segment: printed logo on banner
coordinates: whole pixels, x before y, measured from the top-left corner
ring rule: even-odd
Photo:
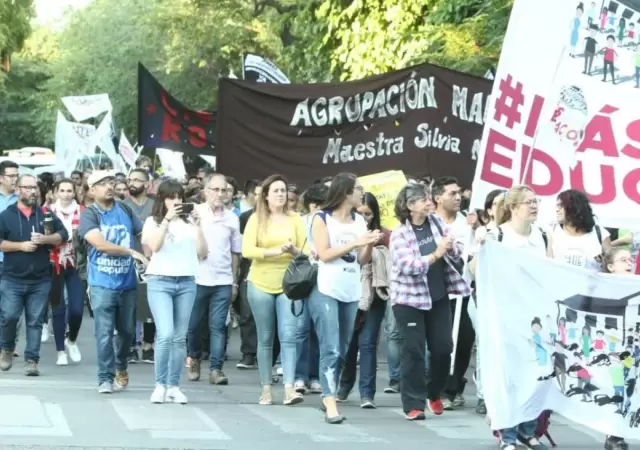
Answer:
[[[413,175],[456,176],[463,185],[469,185],[472,179],[491,81],[426,64],[347,83],[291,85],[247,83],[239,80],[221,79],[219,93],[220,148],[219,169],[233,176],[244,178],[263,178],[271,173],[282,173],[300,184],[345,170],[363,174],[385,172],[391,167]],[[249,120],[253,127],[242,126]]]
[[[640,14],[611,1],[598,22],[591,6],[586,12],[581,4],[543,0],[534,4],[519,0],[514,4],[494,84],[493,100],[488,109],[480,155],[474,181],[472,207],[481,207],[487,194],[495,188],[507,188],[523,182],[533,187],[542,200],[540,218],[549,221],[554,217],[555,198],[561,191],[571,188],[587,192],[601,225],[615,227],[633,227],[640,217],[640,171],[637,167],[640,159],[640,118],[636,112],[640,99],[640,47],[633,22],[628,19],[630,14],[639,19]],[[530,43],[522,44],[523,37],[535,33],[538,23],[545,23],[545,45]],[[544,12],[549,10],[554,10],[553,19]]]
[[[139,131],[138,136],[141,145],[178,151],[192,156],[209,155],[215,155],[215,141],[216,113],[208,111],[196,111],[188,109],[169,94],[142,64],[139,64],[138,72],[139,82]]]
[[[640,277],[591,273],[572,266],[495,242],[488,242],[480,251],[476,283],[484,288],[478,291],[478,303],[486,306],[478,310],[480,354],[484,355],[480,361],[480,370],[493,375],[482,384],[493,429],[506,428],[537,417],[543,410],[553,410],[571,420],[602,432],[633,439],[640,438],[640,396],[636,387],[640,373],[636,370],[640,362]],[[483,353],[483,347],[492,351]]]
[[[249,53],[245,53],[243,57],[243,79],[260,83],[273,83],[286,84],[290,83],[289,79],[286,76],[273,62],[259,55]]]

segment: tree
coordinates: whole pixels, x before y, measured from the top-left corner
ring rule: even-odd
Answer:
[[[409,0],[357,0],[349,3],[339,0],[326,0],[316,14],[329,25],[323,43],[324,47],[332,54],[332,67],[343,80],[356,79],[424,62],[428,62],[479,75],[497,63],[513,0],[427,0],[420,2]]]
[[[7,73],[10,69],[10,56],[21,49],[31,30],[30,21],[35,15],[34,0],[0,0],[0,62]]]

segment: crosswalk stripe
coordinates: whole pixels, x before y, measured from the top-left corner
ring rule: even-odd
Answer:
[[[368,433],[346,422],[338,426],[334,426],[323,423],[323,417],[322,413],[311,408],[252,405],[241,405],[245,409],[269,422],[285,433],[303,435],[315,443],[337,443],[342,442],[365,443],[391,443],[384,439],[372,436]]]
[[[446,413],[439,417],[429,416],[428,411],[426,420],[420,421],[415,421],[416,424],[425,428],[443,438],[450,439],[457,439],[478,441],[479,437],[481,442],[495,442],[495,438],[491,435],[491,431],[484,421],[476,416],[460,411],[461,412]],[[406,413],[401,409],[391,409],[392,412],[404,417]]]
[[[48,403],[43,403],[37,398],[33,396],[13,395],[0,395],[0,430],[0,436],[22,436],[26,435],[37,437],[69,437],[73,436],[65,417],[62,407],[58,404]]]

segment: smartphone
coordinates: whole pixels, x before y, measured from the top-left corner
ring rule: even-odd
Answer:
[[[183,215],[187,215],[191,213],[194,209],[195,204],[193,203],[183,203],[182,206],[181,214]]]

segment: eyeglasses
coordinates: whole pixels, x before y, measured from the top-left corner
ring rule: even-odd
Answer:
[[[141,184],[146,182],[145,180],[133,179],[127,179],[126,182],[130,184],[139,183]]]
[[[34,191],[38,189],[38,186],[17,186],[21,189],[28,190],[32,190]]]
[[[206,189],[211,192],[219,195],[220,194],[227,191],[227,189],[216,188],[212,188],[208,187]]]
[[[627,258],[623,257],[624,258],[614,259],[613,262],[616,263],[618,262],[626,264],[631,264],[635,263],[635,260],[631,258]]]
[[[360,185],[356,185],[354,189],[360,191],[360,192],[364,192],[364,187]]]
[[[3,174],[5,175],[1,175],[5,177],[14,179],[19,177],[19,174]]]
[[[521,203],[525,205],[526,205],[529,207],[534,206],[538,206],[541,202],[541,200],[536,198],[537,199],[531,199]]]

